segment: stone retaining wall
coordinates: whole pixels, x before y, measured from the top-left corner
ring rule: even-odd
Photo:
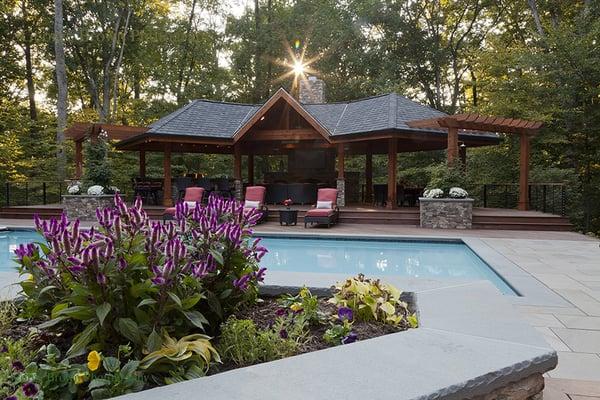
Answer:
[[[96,216],[96,208],[105,208],[113,205],[113,195],[102,195],[98,196],[84,195],[62,195],[62,202],[64,211],[70,219],[91,220],[95,220]]]
[[[473,199],[452,199],[446,198],[440,199],[420,198],[420,224],[423,228],[446,229],[472,229],[472,219]]]
[[[501,388],[497,389],[486,395],[474,397],[473,400],[542,400],[543,396],[544,382],[544,377],[540,374],[536,374],[516,382],[513,382]]]

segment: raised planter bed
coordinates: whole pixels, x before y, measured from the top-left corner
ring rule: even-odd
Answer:
[[[443,229],[471,229],[473,218],[473,204],[474,200],[470,198],[461,199],[443,198],[429,198],[419,197],[420,209],[420,226],[424,228]]]
[[[99,208],[103,209],[114,204],[113,203],[114,195],[62,195],[62,202],[64,211],[70,219],[92,220],[96,220],[96,209]]]

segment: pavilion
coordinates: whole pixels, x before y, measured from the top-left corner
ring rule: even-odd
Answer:
[[[146,173],[146,152],[162,152],[164,163],[163,205],[172,206],[172,193],[171,154],[177,153],[233,154],[234,159],[233,176],[240,196],[242,181],[242,157],[247,157],[247,184],[254,184],[254,155],[286,155],[288,159],[288,170],[282,178],[288,181],[313,181],[337,187],[340,193],[339,204],[344,206],[346,186],[356,184],[347,180],[344,164],[346,155],[365,155],[365,177],[367,196],[372,195],[373,185],[372,160],[373,154],[387,154],[388,167],[387,180],[387,206],[394,209],[397,204],[397,153],[446,149],[448,163],[466,162],[466,148],[493,145],[500,143],[500,133],[519,135],[521,144],[519,209],[526,210],[528,206],[529,139],[540,129],[542,123],[508,118],[489,117],[472,114],[449,115],[394,93],[346,102],[326,103],[323,81],[312,77],[300,82],[298,100],[281,88],[262,104],[247,104],[200,100],[195,100],[146,127],[131,127],[101,124],[79,124],[69,129],[66,135],[76,141],[76,174],[80,177],[82,161],[81,144],[86,136],[104,130],[110,138],[120,140],[116,145],[119,150],[139,152],[139,176],[144,177]]]

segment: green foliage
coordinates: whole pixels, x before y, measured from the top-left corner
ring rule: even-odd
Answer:
[[[84,150],[84,158],[85,164],[83,182],[85,188],[95,185],[99,185],[107,189],[108,189],[111,183],[112,173],[111,166],[108,158],[109,146],[106,140],[100,135],[96,140],[89,140],[85,143]]]
[[[27,365],[35,358],[35,351],[30,349],[30,345],[31,337],[26,337],[15,340],[8,337],[3,337],[0,333],[0,398],[4,398],[11,395],[21,381],[20,376],[20,372],[14,367],[14,363],[18,363],[23,366]]]
[[[316,325],[324,321],[326,317],[323,314],[319,309],[319,301],[317,297],[313,295],[308,288],[303,287],[296,296],[288,295],[281,296],[280,302],[283,307],[287,308],[296,315],[296,319],[302,319],[311,325]]]
[[[4,336],[5,332],[11,327],[13,323],[16,319],[18,315],[18,310],[14,303],[10,301],[0,301],[0,337]]]
[[[408,313],[407,304],[400,300],[401,292],[393,286],[379,281],[366,278],[361,273],[356,277],[347,279],[345,282],[334,285],[334,293],[329,302],[339,307],[347,307],[353,310],[355,319],[364,321],[375,320],[390,324],[399,324]]]
[[[450,166],[445,163],[437,165],[435,168],[430,169],[432,170],[431,178],[427,186],[428,189],[440,188],[447,194],[452,187],[457,187],[465,189],[469,186],[467,182],[467,178],[463,168],[459,163]]]
[[[347,337],[352,331],[352,321],[345,320],[340,323],[332,322],[329,327],[325,332],[323,336],[324,340],[328,343],[335,346],[342,344],[343,339]]]
[[[298,349],[298,344],[295,339],[296,334],[292,332],[286,335],[282,335],[280,330],[281,322],[272,329],[261,330],[256,327],[255,323],[251,320],[239,320],[232,316],[221,326],[221,332],[218,346],[219,352],[222,356],[224,361],[233,363],[237,366],[245,366],[260,362],[266,362],[290,356],[296,353]]]

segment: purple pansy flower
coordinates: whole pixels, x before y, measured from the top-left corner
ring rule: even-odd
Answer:
[[[281,329],[279,332],[279,334],[280,338],[285,339],[289,338],[288,337],[288,333],[286,329]]]
[[[356,333],[352,332],[351,331],[348,335],[343,338],[342,337],[341,343],[343,344],[347,344],[355,342],[358,338],[358,336]]]
[[[287,309],[285,308],[280,308],[276,310],[275,314],[278,316],[283,316],[287,314]]]
[[[24,384],[22,388],[23,392],[27,397],[31,397],[35,396],[38,392],[38,389],[36,385],[32,382],[28,382]]]
[[[17,360],[16,360],[12,362],[12,369],[18,372],[22,372],[24,370],[24,366],[22,362]]]
[[[338,318],[343,321],[344,320],[346,320],[351,321],[353,318],[353,312],[351,308],[345,307],[340,307],[338,310]]]

